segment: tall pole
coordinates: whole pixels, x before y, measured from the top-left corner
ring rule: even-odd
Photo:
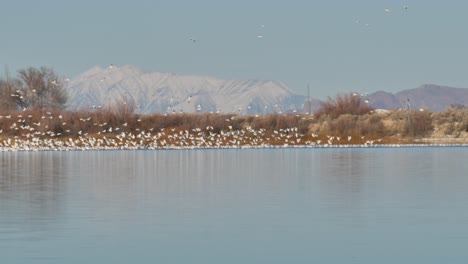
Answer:
[[[308,102],[308,113],[311,114],[311,105],[310,90],[310,86],[308,81],[307,86],[307,92],[308,92],[307,96],[308,100],[307,98]]]
[[[407,120],[410,131],[413,136],[414,136],[414,130],[411,118],[411,109],[410,100],[411,99],[407,98],[406,106],[407,116]]]

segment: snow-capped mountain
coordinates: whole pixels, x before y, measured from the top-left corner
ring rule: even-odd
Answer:
[[[226,80],[210,77],[187,75],[180,75],[172,73],[145,72],[131,65],[118,67],[112,65],[105,68],[97,66],[90,69],[70,81],[66,87],[68,92],[69,98],[67,106],[70,110],[88,109],[99,106],[117,106],[121,104],[130,103],[136,106],[136,111],[140,113],[171,112],[231,112],[252,114],[257,113],[300,111],[306,98],[293,92],[283,83],[278,81],[258,80]]]

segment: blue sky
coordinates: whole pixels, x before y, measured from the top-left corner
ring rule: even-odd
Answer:
[[[18,69],[42,66],[52,67],[58,74],[72,78],[93,66],[133,64],[143,70],[205,75],[230,79],[271,79],[283,81],[295,92],[306,95],[309,82],[312,97],[321,98],[349,91],[373,92],[379,90],[394,92],[428,83],[468,88],[467,66],[468,62],[468,1],[401,0],[307,1],[244,0],[230,1],[210,0],[188,1],[179,0],[169,1],[133,0],[95,1],[88,0],[74,1],[53,0],[33,1],[18,0],[2,2],[0,21],[0,62],[13,76]],[[198,39],[196,43],[191,42],[190,38]],[[392,12],[384,12],[387,7]]]

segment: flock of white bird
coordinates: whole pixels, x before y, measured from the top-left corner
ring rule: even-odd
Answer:
[[[107,150],[130,149],[146,149],[150,150],[163,149],[188,149],[211,148],[268,148],[291,147],[381,147],[396,147],[409,145],[382,144],[382,139],[373,140],[362,137],[354,140],[350,135],[344,138],[333,136],[300,133],[297,127],[276,130],[254,129],[248,126],[240,129],[235,129],[230,123],[235,117],[226,119],[226,130],[216,130],[211,126],[181,130],[177,128],[152,128],[145,130],[137,128],[130,130],[127,123],[122,123],[120,127],[112,127],[105,123],[94,122],[92,117],[80,118],[79,122],[87,123],[89,127],[95,128],[92,134],[82,130],[75,132],[71,131],[66,122],[61,123],[61,133],[56,133],[48,128],[49,121],[54,120],[59,122],[63,119],[62,115],[54,115],[48,112],[37,122],[32,122],[31,115],[25,116],[20,114],[15,117],[11,115],[0,116],[0,127],[8,126],[7,130],[0,129],[0,151],[30,151],[49,150],[58,151],[81,150]],[[137,118],[136,122],[141,122],[141,119]]]

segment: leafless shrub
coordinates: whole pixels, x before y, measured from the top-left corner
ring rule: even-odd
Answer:
[[[377,114],[372,114],[374,115],[369,115],[361,116],[357,125],[359,128],[359,134],[363,136],[370,135],[378,136],[380,137],[387,136],[391,133],[385,130],[385,127],[382,121],[382,117],[381,116]]]
[[[113,113],[117,121],[123,123],[129,120],[135,112],[136,106],[134,102],[135,101],[120,101],[120,102],[109,105],[109,111]]]
[[[448,123],[444,130],[444,135],[454,135],[456,131],[455,126],[453,123],[449,123],[449,125]]]
[[[458,105],[454,105],[441,112],[435,113],[434,112],[432,116],[436,125],[440,126],[445,127],[444,133],[447,135],[456,135],[462,132],[468,132],[468,108],[463,106]]]
[[[321,127],[320,132],[328,134],[335,136],[343,137],[352,136],[357,137],[370,135],[377,136],[381,137],[387,135],[384,125],[379,115],[357,115],[343,114],[336,118],[329,118],[324,121]]]
[[[356,94],[339,94],[334,98],[329,97],[326,101],[322,103],[319,109],[315,112],[315,116],[319,118],[324,115],[327,115],[333,118],[337,117],[344,114],[361,115],[369,113],[372,109],[366,102],[363,98]]]
[[[339,136],[343,135],[347,135],[358,134],[359,127],[358,129],[357,124],[357,116],[355,116],[348,114],[345,114],[341,115],[335,119],[330,120],[328,123],[328,130],[329,130],[331,134]]]
[[[421,111],[411,110],[407,112],[406,110],[407,114],[404,127],[403,136],[416,137],[421,137],[429,135],[433,131],[434,127],[432,123],[431,113],[428,111]]]

